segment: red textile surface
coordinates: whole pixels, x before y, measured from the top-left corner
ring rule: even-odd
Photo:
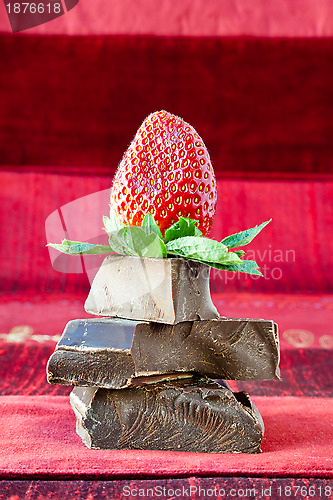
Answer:
[[[333,295],[325,295],[267,294],[235,293],[225,292],[221,294],[213,294],[212,298],[221,315],[232,317],[246,317],[272,319],[277,322],[279,326],[281,346],[283,350],[294,348],[326,349],[331,350],[333,346],[332,326],[333,322]],[[14,294],[0,295],[0,339],[11,341],[15,341],[15,337],[7,337],[10,332],[23,332],[23,336],[16,336],[24,341],[24,331],[27,331],[27,340],[33,335],[61,335],[66,323],[72,319],[92,317],[84,311],[84,302],[88,293],[80,291],[75,295],[49,293],[44,295],[24,294]]]
[[[35,165],[57,167],[66,170],[69,165],[96,175],[99,171],[111,175],[142,120],[152,111],[165,108],[189,121],[205,140],[217,172],[243,176],[255,172],[265,174],[325,174],[333,171],[332,152],[333,119],[330,111],[333,98],[333,74],[331,62],[333,39],[285,39],[173,37],[106,36],[86,37],[50,37],[2,35],[0,39],[0,140],[2,147],[0,163],[4,165],[27,166]]]
[[[212,292],[312,293],[317,294],[330,294],[333,289],[333,253],[328,251],[332,241],[333,213],[333,182],[307,181],[260,181],[220,179],[218,183],[218,206],[211,236],[217,239],[273,218],[271,224],[247,247],[248,257],[256,259],[264,271],[265,277],[259,279],[239,274],[212,271]],[[55,293],[64,292],[72,294],[89,291],[89,281],[80,264],[79,274],[66,274],[57,272],[52,268],[45,236],[45,221],[50,214],[61,208],[62,219],[57,214],[50,231],[51,242],[59,242],[63,239],[103,241],[106,236],[102,228],[102,216],[108,214],[108,193],[106,189],[110,187],[112,177],[29,172],[0,171],[0,182],[2,194],[0,218],[0,230],[3,243],[0,248],[0,279],[3,292],[28,293]],[[93,256],[85,256],[85,269],[92,278],[96,270],[90,268],[99,265]],[[53,254],[64,261],[63,270],[71,270],[76,257],[62,256],[54,250]],[[89,194],[83,201],[77,199]],[[66,205],[73,200],[73,205]],[[63,228],[64,221],[67,232]]]
[[[3,478],[97,478],[235,475],[279,477],[332,477],[332,382],[332,266],[333,180],[332,111],[333,73],[330,65],[333,39],[176,38],[143,36],[49,37],[0,35],[0,184],[1,188],[0,309],[1,452],[0,469]],[[261,456],[207,455],[153,452],[99,452],[87,450],[75,433],[75,419],[68,400],[69,388],[45,385],[45,364],[56,340],[46,336],[59,335],[68,320],[87,316],[82,308],[95,265],[89,258],[80,260],[77,268],[65,258],[53,263],[67,273],[52,268],[45,237],[45,220],[51,237],[101,238],[101,216],[107,213],[107,193],[114,170],[142,119],[152,110],[164,108],[183,117],[196,127],[208,145],[219,181],[219,205],[212,237],[220,238],[273,217],[273,221],[248,248],[267,273],[259,280],[241,275],[212,275],[212,288],[219,313],[229,316],[262,317],[278,321],[281,333],[283,382],[233,383],[233,388],[245,388],[253,395],[267,427]]]
[[[0,395],[68,395],[71,387],[48,384],[46,380],[46,364],[55,347],[55,341],[48,340],[48,335],[39,336],[35,334],[24,336],[17,331],[6,335],[8,339],[0,338]],[[230,381],[231,388],[235,391],[245,390],[252,395],[269,396],[293,396],[332,397],[333,393],[333,366],[332,351],[325,349],[317,349],[307,348],[282,350],[280,366],[282,380],[258,381],[243,382],[239,381]]]
[[[3,480],[0,484],[0,490],[4,497],[13,500],[20,498],[42,500],[52,498],[60,498],[64,500],[78,498],[87,500],[98,499],[105,499],[122,500],[126,498],[134,499],[140,497],[152,498],[155,491],[155,497],[173,499],[175,494],[180,498],[190,498],[194,500],[205,498],[205,493],[210,498],[231,498],[250,497],[265,500],[280,500],[284,498],[306,498],[308,491],[311,498],[324,498],[332,500],[333,481],[328,479],[309,478],[275,478],[267,477],[263,478],[243,477],[191,477],[182,478],[121,480],[114,481],[110,480],[74,480],[70,481],[60,480],[23,480],[9,481]]]
[[[69,403],[68,397],[56,396],[2,396],[0,409],[1,415],[2,441],[0,455],[0,475],[7,477],[19,477],[23,479],[25,475],[51,478],[55,476],[59,478],[70,475],[71,478],[83,477],[114,478],[139,478],[143,476],[156,477],[196,475],[207,476],[217,475],[322,477],[333,478],[333,443],[329,438],[332,434],[333,399],[287,397],[281,398],[255,397],[254,401],[263,416],[266,426],[266,432],[262,447],[263,453],[258,455],[236,454],[201,454],[178,452],[140,451],[99,451],[87,449],[75,433],[75,417]]]
[[[222,2],[218,0],[177,0],[161,0],[157,3],[153,0],[124,0],[120,2],[116,0],[80,0],[76,7],[64,16],[56,20],[29,30],[27,34],[105,34],[148,34],[152,35],[197,36],[213,35],[218,36],[238,35],[273,36],[330,36],[333,32],[332,3],[328,0],[314,1],[294,0],[290,2],[286,0],[226,0]],[[0,1],[0,31],[11,32],[3,4]],[[78,0],[66,0],[65,5],[69,7]]]

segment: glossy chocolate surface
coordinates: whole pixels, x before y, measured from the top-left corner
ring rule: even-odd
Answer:
[[[184,322],[173,325],[104,318],[98,319],[75,320],[68,323],[62,337],[48,363],[47,372],[48,382],[56,384],[103,387],[109,389],[121,389],[139,383],[139,378],[177,373],[181,376],[186,373],[191,372],[217,379],[240,380],[261,380],[279,378],[279,352],[277,328],[275,322],[262,320],[222,318],[215,320]]]

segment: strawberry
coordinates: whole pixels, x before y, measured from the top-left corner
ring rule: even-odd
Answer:
[[[110,203],[115,210],[120,221],[130,226],[140,225],[146,213],[152,213],[162,233],[182,216],[197,220],[199,228],[205,236],[210,229],[215,211],[217,196],[215,176],[208,152],[201,138],[193,127],[180,118],[165,111],[160,111],[151,114],[145,119],[125,154],[116,172],[111,190]]]

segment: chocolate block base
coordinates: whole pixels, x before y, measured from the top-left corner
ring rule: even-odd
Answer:
[[[185,381],[171,381],[120,390],[75,387],[69,399],[77,417],[77,432],[87,447],[95,449],[131,449],[180,451],[210,453],[259,453],[264,431],[263,421],[258,411],[245,392],[233,393],[228,387],[222,386],[208,379],[196,378]]]
[[[219,315],[211,299],[209,285],[209,266],[196,262],[180,258],[143,258],[128,256],[110,255],[104,260],[93,281],[90,292],[85,303],[85,310],[91,314],[171,324],[175,324],[184,321],[202,320],[218,318]]]

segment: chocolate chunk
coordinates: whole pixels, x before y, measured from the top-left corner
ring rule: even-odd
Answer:
[[[277,327],[273,321],[223,318],[216,320],[185,322],[174,325],[167,325],[106,318],[70,321],[66,327],[62,337],[48,362],[47,375],[49,383],[58,384],[101,387],[109,389],[121,389],[140,382],[138,378],[164,375],[174,373],[184,376],[189,372],[196,372],[215,379],[244,380],[261,380],[279,378],[279,355]]]
[[[91,385],[115,389],[127,386],[135,373],[135,364],[130,352],[134,334],[138,322],[127,320],[100,318],[99,319],[75,320],[69,322],[66,326],[63,334],[47,364],[47,379],[49,383],[56,384],[91,386]]]
[[[167,372],[180,370],[196,372],[211,378],[219,378],[233,380],[265,380],[279,378],[279,352],[277,326],[273,321],[246,319],[221,318],[216,320],[185,322],[173,326],[161,325],[151,323],[148,329],[139,324],[130,350],[135,363],[137,376],[151,371]]]
[[[91,289],[85,304],[85,310],[89,313],[98,315],[174,324],[184,321],[219,318],[219,314],[212,302],[209,287],[210,266],[180,258],[163,259],[143,258],[128,256],[110,255],[104,260],[92,283]]]
[[[234,393],[229,389],[207,379],[192,379],[187,381],[175,381],[119,390],[113,390],[77,387],[71,392],[70,401],[77,417],[77,432],[87,446],[96,449],[116,449],[167,450],[193,452],[218,453],[228,452],[237,453],[259,453],[264,431],[262,418],[246,393]]]

